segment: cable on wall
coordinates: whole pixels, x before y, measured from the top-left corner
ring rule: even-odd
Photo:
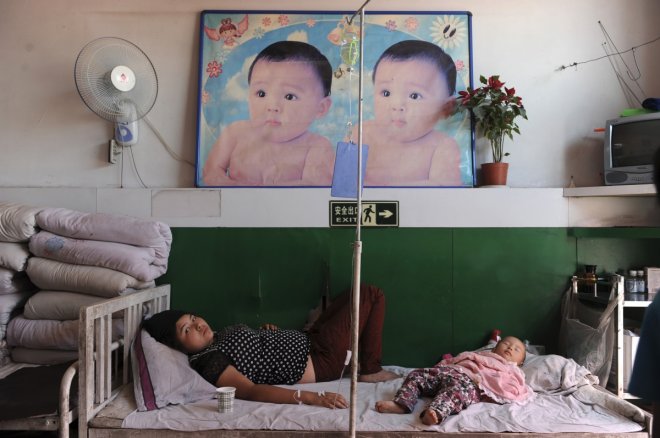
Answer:
[[[567,65],[562,65],[556,70],[560,71],[565,70],[572,67],[577,68],[578,65],[586,64],[615,56],[619,56],[629,52],[633,52],[637,49],[644,46],[652,44],[660,40],[660,36],[656,37],[656,38],[623,51],[616,51],[599,57],[582,61],[573,62]]]
[[[147,186],[142,179],[137,166],[136,163],[134,155],[132,151],[132,147],[128,147],[128,151],[132,161],[133,166],[135,173],[143,188],[148,188]]]
[[[168,153],[174,160],[188,164],[194,168],[195,164],[178,155],[169,145],[162,135],[146,116],[142,118],[158,139]],[[143,188],[149,188],[144,182],[139,172],[131,146],[124,146],[121,151],[126,150],[130,156],[134,171],[139,181]],[[120,187],[124,188],[124,154],[122,153],[120,158],[121,162],[120,179]]]

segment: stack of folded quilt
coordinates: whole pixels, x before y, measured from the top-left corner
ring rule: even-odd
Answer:
[[[161,222],[122,215],[99,213],[87,213],[61,208],[44,208],[36,214],[37,232],[30,237],[29,244],[30,257],[27,263],[27,276],[39,290],[26,301],[23,313],[11,319],[7,331],[7,339],[13,361],[41,364],[62,363],[77,358],[78,342],[78,321],[80,308],[103,300],[154,286],[155,280],[166,272],[172,239],[170,227]],[[120,313],[113,321],[117,335],[121,335],[122,322]]]
[[[25,272],[29,255],[28,242],[29,238],[36,233],[36,214],[42,209],[34,207],[8,202],[0,202],[0,366],[9,362],[10,356],[6,338],[7,328],[10,319],[21,311],[22,307],[29,296],[35,292],[35,288],[30,281]]]

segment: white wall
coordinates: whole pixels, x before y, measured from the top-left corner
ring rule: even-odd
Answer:
[[[141,187],[130,160],[125,156],[124,167],[106,162],[107,142],[112,135],[112,126],[92,113],[79,98],[73,80],[73,68],[77,54],[88,41],[101,36],[119,36],[138,44],[149,56],[157,69],[160,85],[158,99],[148,118],[177,153],[190,162],[195,162],[198,25],[200,12],[205,9],[243,9],[247,2],[234,1],[111,0],[1,0],[0,13],[0,187]],[[607,58],[561,71],[558,67],[602,56],[605,38],[597,22],[601,21],[621,51],[658,37],[659,2],[655,0],[557,0],[553,1],[401,0],[371,0],[369,10],[470,10],[473,14],[474,76],[498,73],[523,96],[530,118],[520,123],[523,134],[507,145],[511,165],[509,184],[513,187],[566,187],[572,174],[578,186],[601,185],[601,136],[592,132],[629,105]],[[135,162],[144,183],[150,187],[186,188],[194,186],[194,171],[191,165],[174,160],[161,145],[155,135],[142,123],[139,144],[134,151]],[[636,50],[637,63],[642,73],[640,83],[647,97],[660,97],[660,41]],[[286,0],[277,2],[277,10],[323,9],[354,10],[364,2],[341,0],[329,3]],[[274,9],[273,1],[252,0],[249,9]],[[490,160],[480,149],[476,163]]]

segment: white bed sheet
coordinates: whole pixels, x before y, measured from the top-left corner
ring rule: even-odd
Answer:
[[[587,403],[579,401],[576,395],[559,395],[535,394],[535,400],[525,405],[482,403],[474,404],[458,415],[452,416],[439,426],[425,426],[418,417],[428,403],[429,399],[423,399],[418,403],[414,412],[409,414],[381,414],[374,410],[375,401],[383,399],[391,399],[404,379],[400,379],[374,384],[358,382],[357,431],[418,431],[463,432],[606,432],[614,433],[635,432],[643,429],[642,425],[620,414],[594,403],[604,404],[603,400],[607,400],[611,406],[618,406],[614,396],[606,395],[590,387],[585,391],[577,391]],[[235,400],[233,412],[219,414],[214,399],[185,405],[175,405],[148,412],[133,412],[124,419],[123,428],[169,429],[183,431],[194,431],[220,429],[306,430],[311,431],[348,430],[350,409],[332,410],[313,406],[282,405]],[[290,387],[313,391],[323,390],[342,393],[348,400],[350,393],[350,380],[342,379],[340,386],[338,381],[322,383],[294,385]],[[634,410],[621,413],[639,418],[639,413]],[[590,390],[596,391],[597,397]]]

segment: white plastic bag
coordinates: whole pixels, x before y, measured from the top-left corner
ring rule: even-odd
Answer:
[[[601,386],[605,387],[609,377],[615,343],[615,324],[614,311],[620,299],[618,294],[612,298],[605,307],[584,303],[579,300],[578,296],[570,287],[565,293],[562,303],[562,316],[559,341],[560,354],[572,359],[589,370],[594,375],[598,377]]]

